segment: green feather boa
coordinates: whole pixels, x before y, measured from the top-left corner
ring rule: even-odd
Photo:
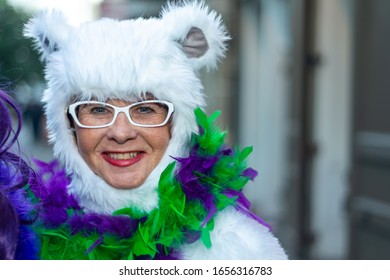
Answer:
[[[65,216],[61,223],[51,224],[43,217],[37,231],[42,240],[41,259],[171,259],[180,258],[180,246],[200,239],[207,248],[211,247],[210,233],[214,226],[214,219],[221,210],[232,205],[237,207],[239,200],[243,200],[242,189],[249,179],[255,176],[245,175],[254,171],[246,166],[246,159],[251,152],[252,147],[234,151],[227,149],[224,143],[226,133],[219,130],[214,123],[220,112],[215,113],[208,118],[201,109],[195,110],[196,119],[200,127],[200,134],[193,135],[191,143],[192,147],[190,157],[185,159],[178,159],[167,167],[161,175],[158,186],[159,207],[148,214],[143,213],[133,208],[126,208],[116,211],[113,216],[95,215],[98,219],[84,227],[74,227],[74,220],[82,219],[88,215],[70,203],[71,197],[67,197],[63,204]],[[102,233],[102,223],[107,219],[114,222],[118,218],[135,226],[127,232],[120,234],[114,231],[106,230]],[[47,200],[42,202],[42,217],[54,208],[44,208],[52,202]],[[64,175],[55,181],[49,181],[54,185],[63,183],[66,179]],[[35,196],[42,200],[41,191],[35,191]],[[58,177],[57,175],[51,173],[50,178]],[[247,211],[250,205],[241,208]],[[199,188],[197,193],[193,193],[193,189]],[[188,183],[184,182],[189,176]]]

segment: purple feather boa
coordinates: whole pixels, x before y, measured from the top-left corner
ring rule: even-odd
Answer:
[[[45,226],[49,228],[55,228],[66,223],[72,234],[83,232],[83,234],[96,233],[100,236],[86,251],[86,255],[102,243],[104,234],[112,234],[120,238],[130,238],[137,229],[140,223],[146,220],[146,216],[139,219],[134,219],[126,215],[107,215],[92,213],[84,213],[78,204],[75,196],[67,194],[67,187],[70,181],[64,170],[60,168],[57,161],[46,163],[39,161],[34,161],[39,168],[38,175],[42,178],[43,184],[32,184],[31,189],[40,202],[40,215]],[[206,225],[215,215],[218,210],[216,203],[215,195],[210,190],[210,186],[202,179],[209,176],[213,176],[213,169],[221,156],[230,156],[234,153],[230,148],[222,149],[214,155],[204,155],[197,150],[197,146],[195,144],[189,156],[185,158],[174,158],[178,163],[175,177],[179,181],[188,201],[197,200],[201,202],[205,209],[207,214],[203,221],[202,227]],[[250,202],[244,195],[241,190],[235,190],[229,187],[221,186],[223,190],[222,194],[226,197],[234,201],[233,205],[236,209],[265,226],[270,228],[264,221],[250,211]],[[179,259],[182,257],[175,248],[169,248],[169,251],[161,247],[154,259]],[[194,242],[200,238],[200,232],[184,232],[185,239],[184,242],[189,243]],[[256,176],[258,172],[250,168],[245,168],[240,176],[253,180]]]
[[[21,112],[19,108],[11,97],[4,92],[0,90],[0,192],[0,258],[11,259],[37,259],[38,246],[37,242],[37,238],[30,226],[34,221],[34,208],[27,196],[27,187],[29,180],[35,178],[35,174],[27,163],[20,155],[22,155],[19,148],[18,138],[22,127]],[[14,125],[9,110],[13,110],[16,115],[16,124]]]
[[[39,169],[38,175],[43,179],[43,184],[32,184],[31,188],[34,194],[40,200],[40,211],[41,219],[45,226],[49,228],[53,228],[67,223],[73,235],[81,231],[85,234],[98,233],[100,236],[92,246],[85,251],[86,255],[96,247],[102,243],[104,234],[111,234],[123,238],[130,238],[138,227],[139,223],[143,222],[147,218],[134,219],[124,215],[109,215],[93,213],[84,213],[74,196],[67,193],[67,187],[71,181],[66,175],[65,171],[59,167],[58,161],[54,161],[47,163],[38,160],[34,160]],[[154,259],[169,260],[180,259],[180,254],[174,250],[171,250],[168,255],[161,253],[156,255]],[[69,211],[74,213],[70,216]],[[159,250],[159,252],[164,252],[164,250]]]
[[[6,215],[6,211],[0,213],[0,219],[10,222],[14,221],[17,228],[13,233],[7,233],[14,236],[12,238],[16,237],[16,249],[13,258],[23,260],[31,260],[38,259],[39,243],[38,238],[32,228],[32,225],[36,218],[36,209],[32,202],[28,197],[28,181],[33,181],[36,177],[34,173],[28,168],[26,163],[21,158],[19,164],[20,170],[15,170],[15,165],[10,165],[0,161],[0,173],[3,175],[0,184],[0,193],[8,200],[10,207],[12,207],[15,216],[11,217]],[[4,174],[8,174],[8,178],[6,180]]]
[[[208,186],[199,180],[199,174],[206,175],[212,174],[213,168],[215,164],[221,156],[229,156],[233,155],[233,150],[230,148],[221,149],[216,155],[206,156],[208,155],[199,156],[198,147],[195,145],[188,158],[174,158],[180,163],[180,167],[177,173],[178,178],[182,185],[183,190],[189,200],[194,199],[200,199],[202,202],[208,213],[202,225],[203,226],[207,224],[215,214],[217,210],[215,203],[214,195],[209,190]],[[236,209],[244,214],[260,223],[271,230],[271,227],[262,219],[249,210],[251,205],[250,201],[245,196],[241,191],[239,191],[227,188],[224,192],[225,195],[230,198],[236,198]],[[257,171],[251,168],[248,168],[243,171],[241,175],[248,178],[253,181],[257,175]]]

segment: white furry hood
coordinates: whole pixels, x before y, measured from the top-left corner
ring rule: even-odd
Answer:
[[[50,142],[54,145],[54,154],[61,162],[73,180],[68,190],[76,195],[81,205],[88,211],[109,213],[126,206],[134,206],[145,211],[150,211],[157,206],[158,201],[156,189],[160,175],[172,158],[186,155],[191,134],[198,131],[193,112],[195,108],[204,106],[203,88],[197,73],[202,68],[212,69],[224,55],[228,36],[219,16],[199,1],[185,1],[181,4],[167,4],[158,18],[123,20],[103,19],[74,26],[68,24],[66,19],[59,11],[47,11],[30,20],[25,27],[25,36],[34,40],[45,64],[45,76],[48,86],[42,98],[44,103]],[[142,186],[132,190],[121,190],[113,188],[92,172],[79,154],[66,114],[66,110],[72,99],[87,100],[94,98],[105,100],[109,98],[131,100],[148,92],[152,93],[156,98],[172,102],[175,108],[172,124],[171,139],[164,157]]]

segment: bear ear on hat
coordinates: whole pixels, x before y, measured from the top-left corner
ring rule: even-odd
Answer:
[[[45,62],[50,56],[52,54],[57,51],[61,48],[61,44],[66,41],[71,27],[67,22],[67,20],[63,14],[59,11],[55,10],[48,10],[42,12],[27,22],[24,27],[24,35],[26,38],[30,38],[34,40],[35,45],[41,55],[41,60]]]
[[[226,44],[230,38],[220,16],[214,11],[210,11],[203,1],[184,1],[179,4],[169,3],[162,13],[161,19],[164,25],[167,29],[172,39],[176,41],[183,52],[187,57],[196,71],[204,67],[208,70],[216,68],[219,60],[223,58],[227,49]]]

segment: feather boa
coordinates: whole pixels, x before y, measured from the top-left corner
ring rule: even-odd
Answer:
[[[175,159],[176,161],[169,165],[161,175],[158,186],[159,207],[148,213],[144,213],[134,208],[123,208],[110,215],[86,213],[80,208],[75,197],[66,193],[66,188],[70,181],[56,162],[49,163],[37,162],[40,168],[40,174],[44,181],[45,188],[32,188],[33,193],[41,202],[39,233],[42,241],[41,258],[46,259],[180,259],[180,245],[186,243],[191,243],[200,239],[206,247],[211,247],[210,233],[213,229],[214,219],[218,212],[231,205],[266,226],[262,220],[249,211],[250,204],[243,194],[242,189],[247,182],[254,179],[257,174],[255,170],[246,167],[246,159],[253,149],[248,147],[242,150],[229,148],[224,145],[225,133],[214,127],[214,122],[220,113],[215,113],[208,118],[202,110],[198,109],[194,112],[200,128],[200,135],[193,135],[189,157]]]
[[[9,234],[13,234],[17,235],[16,251],[15,252],[14,258],[20,260],[33,260],[38,259],[39,245],[38,237],[34,231],[32,225],[35,219],[36,213],[33,203],[28,197],[29,185],[27,181],[31,181],[36,179],[33,174],[29,174],[29,170],[27,165],[23,160],[19,158],[18,161],[20,169],[19,172],[14,165],[6,163],[0,159],[0,191],[7,199],[15,212],[17,216],[17,220],[8,220],[16,217],[4,216],[2,212],[0,218],[7,219],[9,223],[15,223],[18,227],[17,231]],[[10,238],[7,242],[11,242]],[[17,159],[15,155],[13,158]]]

